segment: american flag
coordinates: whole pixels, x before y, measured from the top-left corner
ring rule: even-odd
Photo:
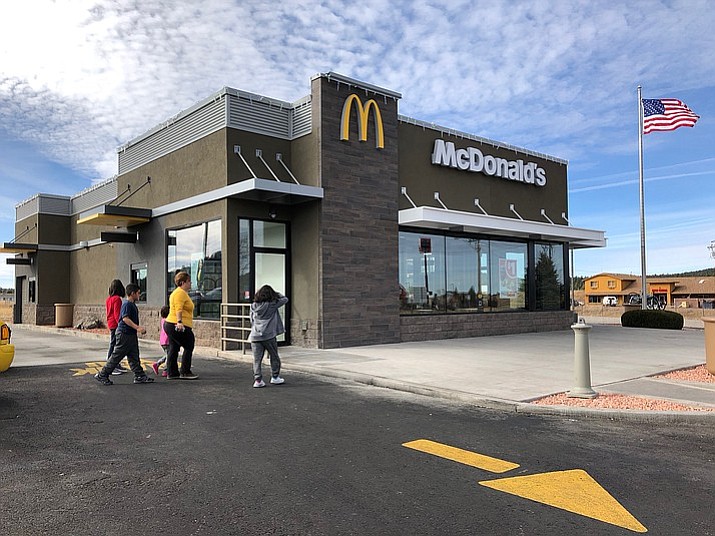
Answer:
[[[644,114],[643,133],[646,134],[655,131],[671,131],[683,126],[693,127],[699,118],[686,104],[677,99],[642,99],[643,110]]]

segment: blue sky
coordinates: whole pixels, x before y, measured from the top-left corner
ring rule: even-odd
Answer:
[[[680,98],[702,117],[694,127],[644,136],[647,252],[649,274],[698,269],[714,266],[707,247],[715,237],[715,101],[715,38],[715,14],[711,2],[700,0],[666,1],[574,0],[554,1],[401,1],[286,0],[282,2],[213,0],[187,1],[36,0],[3,6],[0,34],[0,242],[13,239],[14,205],[38,193],[73,194],[117,172],[116,148],[226,85],[292,102],[308,94],[310,77],[318,72],[333,71],[403,93],[399,113],[569,160],[570,220],[574,226],[605,230],[608,247],[575,252],[575,274],[589,275],[604,271],[640,274],[637,127],[637,85],[643,85],[643,98]],[[0,286],[13,286],[13,270],[0,254]]]

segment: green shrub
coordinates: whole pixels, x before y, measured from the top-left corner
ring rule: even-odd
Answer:
[[[656,310],[639,310],[626,311],[621,317],[621,326],[626,327],[651,328],[662,329],[671,329],[682,330],[684,323],[683,315],[672,311]]]

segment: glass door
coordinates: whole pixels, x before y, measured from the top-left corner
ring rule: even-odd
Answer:
[[[239,258],[239,294],[241,302],[250,302],[258,289],[264,285],[269,285],[276,291],[290,297],[290,287],[288,247],[289,242],[288,231],[288,224],[283,222],[240,219],[239,223],[240,235]],[[278,337],[278,343],[286,344],[290,342],[289,332],[290,322],[290,305],[279,309],[279,313],[286,328],[286,333]]]
[[[275,291],[285,295],[287,294],[286,285],[286,255],[283,253],[271,253],[256,251],[254,254],[254,287],[257,291],[262,285],[270,285]],[[279,308],[279,313],[283,322],[287,330],[286,317],[287,306]],[[285,333],[277,337],[278,343],[286,341]]]

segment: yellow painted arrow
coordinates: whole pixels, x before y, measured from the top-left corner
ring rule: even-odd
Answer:
[[[643,534],[648,530],[585,471],[578,469],[507,478],[478,482],[483,486],[545,504]]]
[[[73,376],[93,375],[101,371],[101,370],[106,363],[106,361],[97,361],[93,362],[88,362],[84,363],[84,368],[69,368],[74,373]],[[140,361],[143,367],[148,369],[154,361],[142,358]]]
[[[514,463],[454,447],[429,440],[424,439],[420,439],[405,443],[402,446],[437,456],[470,466],[492,472],[497,473],[502,473],[519,467],[519,465]]]

